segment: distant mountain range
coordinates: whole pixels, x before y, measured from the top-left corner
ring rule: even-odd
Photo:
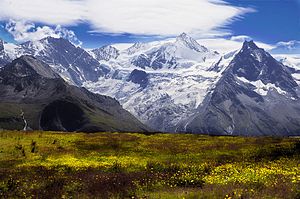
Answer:
[[[58,74],[68,83],[78,86],[82,86],[95,93],[112,97],[118,100],[122,106],[147,126],[158,131],[171,132],[185,132],[220,135],[244,135],[248,136],[267,135],[276,135],[283,136],[300,134],[300,104],[299,95],[300,73],[300,60],[296,57],[281,55],[277,55],[275,60],[271,54],[256,46],[253,41],[245,42],[240,50],[221,54],[205,47],[189,36],[184,33],[173,39],[147,43],[137,43],[125,50],[120,50],[112,46],[105,46],[97,49],[87,50],[75,46],[65,39],[58,39],[49,37],[38,41],[17,45],[0,42],[0,65],[5,65],[21,55],[30,55],[47,64]],[[136,122],[132,116],[126,115],[135,124],[131,126],[139,126],[138,131],[148,128]],[[31,104],[35,103],[33,98]],[[38,100],[38,93],[35,98]],[[68,86],[81,90],[73,86]]]

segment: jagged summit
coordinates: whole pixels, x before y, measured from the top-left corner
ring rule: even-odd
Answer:
[[[50,45],[48,44],[58,47],[68,47],[70,48],[72,46],[77,47],[67,39],[60,37],[54,37],[48,36],[50,37],[46,37],[36,42],[30,42],[34,44],[38,42],[43,43],[47,45],[47,44]]]
[[[139,48],[140,47],[144,45],[145,44],[141,42],[138,42],[134,43],[131,47]]]
[[[253,41],[248,42],[246,41],[243,45],[242,49],[235,57],[232,61],[230,65],[233,74],[246,79],[253,82],[256,81],[260,81],[265,85],[269,84],[273,84],[284,91],[290,93],[295,97],[297,97],[294,88],[298,87],[298,85],[295,81],[290,73],[284,65],[276,60],[267,52],[263,49],[258,47]]]
[[[72,44],[69,40],[59,37],[55,37],[49,36],[44,38],[43,38],[39,40],[33,41],[27,41],[21,44],[21,46],[27,50],[32,50],[32,48],[36,50],[45,50],[45,46],[48,45],[58,45],[62,46],[63,43],[65,47],[67,45],[68,46],[72,45]]]
[[[83,82],[88,81],[97,81],[100,76],[103,76],[109,72],[109,69],[103,66],[95,59],[88,53],[83,49],[77,46],[76,46],[66,39],[62,38],[47,37],[38,41],[32,41],[24,43],[17,47],[21,49],[20,55],[25,55],[23,54],[31,55],[43,61],[49,65],[64,78],[67,82],[80,86]]]
[[[140,42],[137,42],[135,43],[130,47],[126,50],[127,54],[132,55],[143,50],[144,50],[149,47],[149,44]]]
[[[5,71],[8,73],[17,77],[26,77],[39,75],[45,78],[53,79],[61,77],[53,71],[48,65],[38,60],[34,57],[29,55],[24,55],[19,58],[15,60],[11,63],[7,65],[3,68],[3,71]]]
[[[182,33],[178,36],[177,37],[176,39],[178,40],[182,39],[185,40],[187,38],[191,38],[187,35],[188,34],[184,32]]]
[[[191,64],[191,62],[197,62],[201,63],[206,62],[206,60],[214,58],[219,55],[216,51],[211,51],[204,46],[200,45],[196,40],[185,33],[183,33],[174,40],[168,40],[159,42],[141,43],[137,43],[135,44],[127,50],[128,54],[137,56],[132,58],[132,64],[136,66],[144,69],[148,67],[155,70],[162,69],[171,69],[189,67]]]
[[[248,49],[255,50],[260,49],[254,42],[253,40],[247,41],[245,40],[243,44],[242,50],[247,50]]]
[[[199,106],[196,114],[189,119],[184,125],[184,132],[204,133],[222,135],[220,134],[233,135],[272,135],[283,136],[300,134],[300,110],[298,109],[299,103],[298,91],[299,87],[288,68],[281,63],[277,61],[267,52],[263,49],[258,47],[253,41],[246,41],[243,45],[242,49],[237,53],[217,83],[212,93],[207,95],[202,105]]]
[[[99,61],[103,60],[108,61],[111,59],[115,59],[120,55],[119,50],[114,47],[110,45],[107,45],[96,49],[94,49],[91,51],[94,55],[94,57]]]
[[[187,34],[185,33],[183,33],[179,35],[176,39],[176,43],[181,43],[185,45],[187,47],[198,52],[208,52],[209,50],[205,47],[201,45],[193,38]]]
[[[41,41],[48,41],[52,42],[50,41],[55,42],[53,41],[59,42],[63,42],[61,41],[71,43],[69,40],[61,37],[57,37],[49,36],[47,37],[46,37],[40,40]]]

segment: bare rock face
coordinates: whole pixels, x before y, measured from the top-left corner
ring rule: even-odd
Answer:
[[[249,136],[272,135],[281,136],[300,135],[300,110],[299,87],[293,78],[288,68],[276,60],[268,53],[257,47],[253,41],[243,43],[243,47],[231,62],[221,78],[216,85],[215,89],[206,98],[204,102],[188,122],[181,126],[181,130],[187,132],[220,135],[240,135]]]
[[[30,55],[35,57],[49,65],[60,75],[69,83],[74,85],[81,86],[84,82],[89,81],[94,82],[98,80],[98,78],[105,75],[111,70],[107,67],[102,65],[86,51],[80,47],[76,46],[67,40],[62,38],[47,37],[42,39],[38,41],[29,41],[19,45],[14,45],[14,52],[10,56],[10,61],[19,57],[23,55]],[[1,48],[1,41],[0,43],[0,50]]]
[[[68,84],[45,63],[31,56],[22,56],[11,63],[0,69],[0,128],[5,129],[16,129],[20,130],[24,129],[24,125],[28,128],[36,130],[73,131],[95,132],[96,131],[108,131],[147,132],[148,128],[132,116],[129,112],[125,111],[115,99],[108,97],[92,93],[83,88],[79,88]]]
[[[147,86],[149,82],[149,74],[148,74],[144,71],[138,70],[136,69],[132,71],[128,79],[128,81],[132,81],[134,83],[138,84],[143,88],[147,87]]]

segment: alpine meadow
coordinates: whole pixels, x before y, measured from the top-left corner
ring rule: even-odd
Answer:
[[[263,198],[300,199],[300,0],[283,1],[271,0],[251,1],[223,0],[78,0],[0,0],[0,198],[47,198],[152,199],[199,199],[258,199]]]

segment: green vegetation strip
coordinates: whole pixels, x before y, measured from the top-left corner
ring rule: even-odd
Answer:
[[[125,133],[104,133],[88,134],[78,133],[1,131],[0,136],[0,198],[300,198],[300,138],[277,138],[213,137],[197,135],[162,134],[148,135]]]

